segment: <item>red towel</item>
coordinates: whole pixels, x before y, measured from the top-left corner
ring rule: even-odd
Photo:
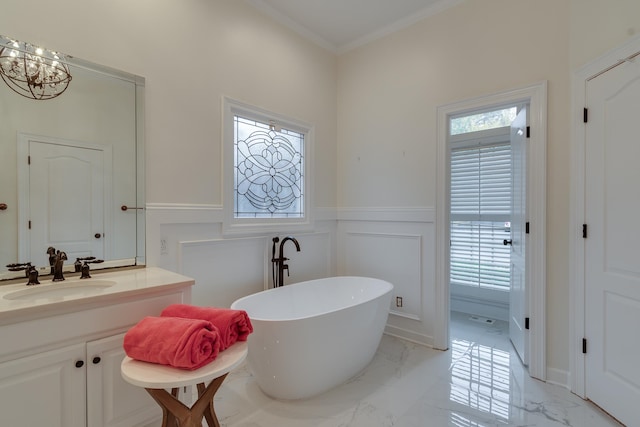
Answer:
[[[211,362],[217,357],[220,347],[219,331],[209,322],[202,320],[173,317],[145,317],[125,334],[123,347],[127,355],[133,359],[165,365],[188,370],[193,370],[201,367]]]
[[[204,307],[182,304],[174,304],[167,307],[162,311],[161,316],[168,316],[207,320],[213,324],[219,331],[220,337],[220,351],[224,350],[233,344],[237,341],[246,341],[249,334],[253,332],[253,328],[248,315],[245,310],[236,310],[224,308]]]

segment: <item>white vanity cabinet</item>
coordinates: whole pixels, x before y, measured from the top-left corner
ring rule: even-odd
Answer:
[[[77,344],[2,363],[0,367],[0,400],[2,404],[2,425],[13,426],[91,427],[137,426],[159,420],[162,414],[158,406],[144,389],[131,386],[121,378],[120,365],[125,354],[122,348],[123,333],[83,344]]]
[[[122,346],[124,333],[98,340],[88,342],[86,346],[86,367],[87,377],[86,381],[87,427],[120,427],[145,425],[154,421],[158,425],[162,417],[162,413],[159,407],[145,390],[139,387],[134,387],[123,380],[120,371],[120,366],[125,354]]]
[[[2,410],[2,424],[7,426],[26,427],[31,426],[82,427],[86,424],[85,407],[85,370],[76,368],[74,361],[84,359],[85,347],[82,343],[6,362],[0,364],[0,406]]]
[[[122,344],[125,332],[145,316],[156,316],[169,304],[190,302],[190,290],[193,280],[167,272],[156,286],[137,286],[132,290],[123,290],[87,298],[76,299],[72,305],[41,304],[36,311],[13,310],[15,322],[7,319],[8,308],[3,312],[2,291],[0,291],[0,387],[0,425],[16,427],[48,426],[53,427],[136,427],[159,423],[162,417],[159,407],[143,388],[133,386],[123,380],[120,371],[120,365],[125,355]]]

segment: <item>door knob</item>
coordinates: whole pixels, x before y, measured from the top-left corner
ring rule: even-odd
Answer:
[[[512,239],[504,239],[503,241],[503,245],[512,245]]]
[[[101,233],[97,233],[93,236],[97,239],[101,238]]]

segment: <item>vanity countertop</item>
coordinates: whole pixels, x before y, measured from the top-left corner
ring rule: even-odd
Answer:
[[[0,286],[0,325],[11,323],[29,318],[41,317],[93,308],[100,305],[117,303],[138,295],[151,294],[190,286],[195,283],[194,279],[166,270],[155,267],[133,269],[117,270],[106,272],[92,271],[92,279],[81,279],[77,277],[69,277],[64,281],[52,282],[50,277],[40,281],[40,285],[13,284]]]

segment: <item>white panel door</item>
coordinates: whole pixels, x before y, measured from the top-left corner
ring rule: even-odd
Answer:
[[[70,263],[77,257],[93,256],[104,260],[104,199],[105,195],[104,170],[104,152],[97,149],[51,143],[31,138],[29,142],[30,165],[29,170],[29,218],[31,222],[29,253],[29,260],[39,266],[48,265],[47,247],[52,246],[59,250],[66,252]]]
[[[526,234],[527,208],[526,204],[527,194],[527,152],[526,141],[527,119],[527,108],[523,107],[519,112],[511,127],[512,173],[511,233],[511,284],[509,298],[509,332],[512,343],[524,365],[528,365],[528,339],[525,327],[525,319],[527,315],[526,274]]]
[[[638,365],[640,342],[640,241],[640,137],[638,131],[638,113],[640,109],[640,63],[625,63],[603,74],[587,83],[587,105],[589,109],[589,118],[586,128],[585,218],[588,228],[585,243],[585,330],[587,341],[585,384],[587,397],[628,426],[640,425],[640,412],[637,407],[640,400],[640,369]]]

